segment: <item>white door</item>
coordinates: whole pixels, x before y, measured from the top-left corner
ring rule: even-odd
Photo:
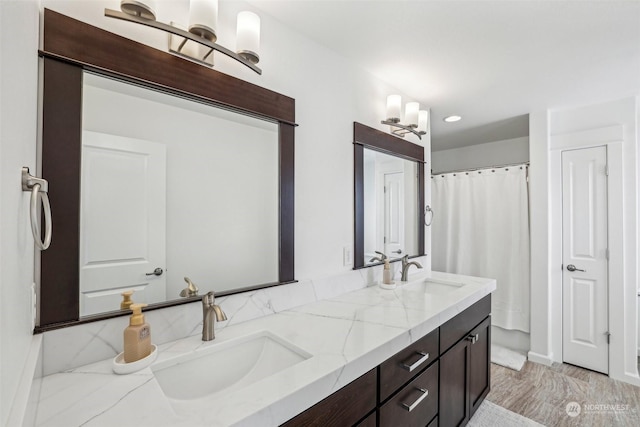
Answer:
[[[400,172],[398,173],[386,173],[384,177],[384,242],[385,246],[384,253],[391,258],[395,258],[404,256],[404,178],[404,173]]]
[[[165,302],[166,297],[165,269],[166,201],[166,149],[164,144],[94,132],[84,131],[83,136],[81,181],[80,244],[80,316],[119,309],[123,290],[134,290],[133,301],[141,303]],[[160,275],[150,274],[157,268],[164,270]]]
[[[605,146],[599,147],[566,151],[562,152],[563,198],[563,358],[565,362],[603,373],[608,373],[608,318],[607,205],[607,152]]]

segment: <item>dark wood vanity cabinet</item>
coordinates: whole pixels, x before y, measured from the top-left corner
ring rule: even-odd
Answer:
[[[490,298],[487,297],[441,326],[440,387],[440,401],[438,415],[440,425],[449,427],[466,425],[490,390]],[[452,341],[456,343],[448,348],[443,348],[442,343],[448,344]]]
[[[424,337],[403,349],[369,372],[287,422],[282,426],[393,427],[449,427],[466,425],[490,390],[490,296],[487,296]]]

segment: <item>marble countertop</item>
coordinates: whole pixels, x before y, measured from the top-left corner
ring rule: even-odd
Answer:
[[[214,341],[202,342],[199,335],[160,345],[157,363],[195,350],[217,345],[256,332],[269,331],[311,354],[310,358],[241,389],[216,393],[194,401],[181,401],[166,398],[150,367],[126,376],[113,374],[111,359],[41,378],[36,420],[37,426],[257,426],[276,426],[291,418],[344,386],[381,363],[397,352],[436,328],[496,289],[495,280],[436,272],[425,272],[411,277],[409,282],[400,285],[394,290],[386,290],[373,286],[218,330]],[[458,282],[465,285],[448,292],[425,292],[424,279]],[[213,365],[210,369],[225,369]]]

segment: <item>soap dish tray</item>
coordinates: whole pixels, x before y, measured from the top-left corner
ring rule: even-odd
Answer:
[[[396,289],[396,285],[397,286],[395,282],[390,283],[392,284],[387,284],[381,283],[379,284],[380,288],[390,290]]]
[[[112,368],[114,373],[119,374],[128,374],[133,373],[150,366],[157,358],[158,350],[156,345],[152,344],[152,350],[150,354],[144,358],[134,362],[128,363],[124,362],[124,352],[117,355],[113,360]]]

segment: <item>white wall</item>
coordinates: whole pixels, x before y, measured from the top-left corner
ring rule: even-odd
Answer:
[[[530,285],[531,299],[530,346],[529,359],[535,362],[551,365],[553,359],[550,344],[550,332],[551,324],[550,320],[549,263],[549,193],[549,112],[545,111],[530,112],[530,166],[529,170],[530,232],[531,275]]]
[[[532,114],[531,139],[531,163],[537,172],[531,175],[532,203],[532,253],[536,255],[532,262],[532,325],[530,358],[547,363],[562,361],[561,310],[561,283],[562,246],[561,180],[560,155],[563,149],[607,145],[609,167],[609,249],[611,254],[609,265],[609,328],[611,335],[609,369],[610,377],[640,385],[637,373],[637,299],[638,269],[638,178],[637,98],[632,97],[616,101],[583,107]]]
[[[7,425],[10,412],[13,406],[31,343],[31,286],[33,279],[34,246],[28,221],[28,206],[29,194],[22,192],[20,172],[22,166],[28,166],[33,174],[36,170],[36,118],[38,77],[37,60],[38,36],[38,7],[36,1],[0,1],[0,232],[0,425]]]
[[[487,167],[518,163],[523,163],[529,161],[529,136],[510,139],[445,150],[433,151],[432,156],[431,170],[432,174],[449,171],[469,169],[481,167]]]

